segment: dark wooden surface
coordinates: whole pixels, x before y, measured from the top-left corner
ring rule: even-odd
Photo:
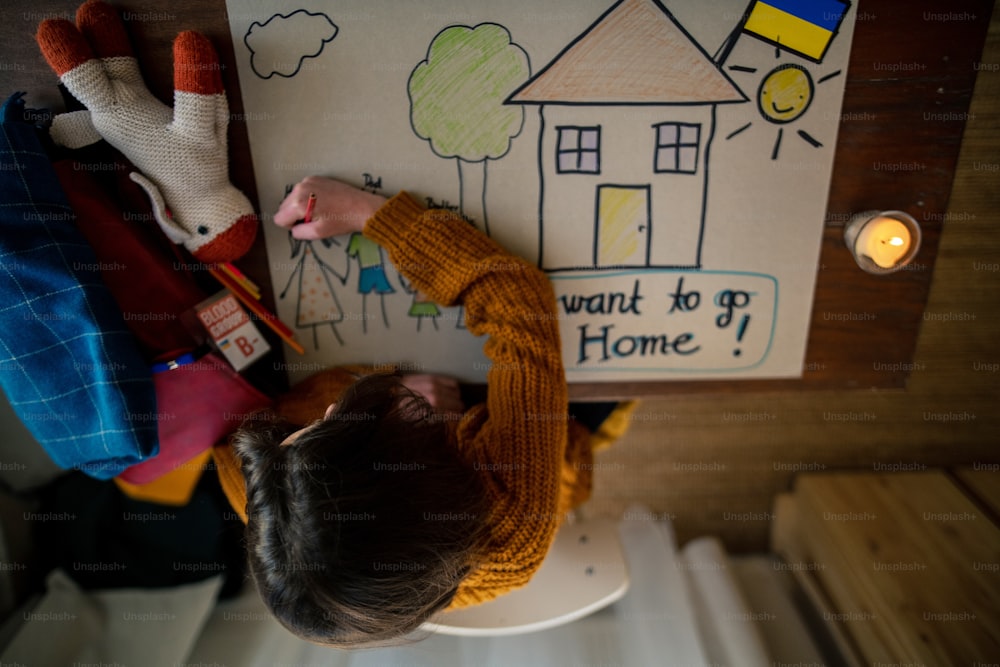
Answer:
[[[819,267],[807,354],[802,379],[783,380],[631,382],[574,385],[570,391],[575,398],[657,395],[711,391],[764,391],[803,388],[902,388],[909,373],[931,282],[940,234],[944,224],[962,224],[962,210],[945,219],[957,158],[992,7],[988,0],[964,0],[936,5],[899,0],[861,0],[855,30]],[[230,126],[231,180],[256,202],[256,192],[224,0],[115,2],[128,20],[129,31],[151,90],[168,104],[172,97],[171,41],[180,30],[197,29],[209,36],[219,51],[232,114]],[[41,58],[33,37],[39,21],[50,16],[72,17],[79,2],[6,0],[0,10],[0,95],[26,89],[30,106],[60,108],[55,77]],[[923,227],[923,244],[911,270],[873,277],[856,267],[842,240],[843,223],[855,212],[873,209],[901,209],[913,215]],[[238,264],[259,283],[268,288],[267,263],[262,241]],[[273,307],[271,289],[265,289],[265,301]]]

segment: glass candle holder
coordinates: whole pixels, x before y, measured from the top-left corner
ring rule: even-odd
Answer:
[[[913,217],[903,211],[867,211],[854,215],[845,227],[844,234],[845,243],[860,268],[871,274],[885,274],[897,271],[911,262],[918,252],[921,241],[921,228]]]

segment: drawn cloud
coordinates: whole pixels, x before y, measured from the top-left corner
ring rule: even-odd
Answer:
[[[306,58],[318,58],[327,43],[335,38],[339,29],[326,14],[311,12],[299,9],[289,14],[275,14],[262,23],[256,21],[252,23],[244,37],[244,42],[251,55],[251,68],[258,77],[268,80],[275,75],[286,78],[294,77],[300,70]]]

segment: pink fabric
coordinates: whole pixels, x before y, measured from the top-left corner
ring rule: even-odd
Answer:
[[[157,413],[151,417],[156,419],[161,446],[159,455],[131,467],[118,476],[121,480],[134,484],[148,483],[173,470],[225,437],[237,428],[247,414],[270,406],[273,401],[252,386],[226,362],[212,352],[194,362],[153,375],[157,401]]]

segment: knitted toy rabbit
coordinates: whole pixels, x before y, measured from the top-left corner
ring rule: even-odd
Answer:
[[[155,218],[169,239],[186,247],[198,260],[209,263],[235,260],[247,252],[254,241],[258,224],[249,200],[229,182],[227,144],[228,107],[216,52],[207,38],[193,31],[181,32],[174,41],[174,108],[167,107],[149,92],[142,78],[124,24],[113,7],[106,3],[92,0],[79,7],[75,25],[64,19],[47,19],[40,24],[36,38],[46,60],[70,92],[88,109],[60,115],[54,118],[50,134],[56,142],[74,149],[104,139],[125,155],[140,171],[130,175],[146,192],[152,202]]]

